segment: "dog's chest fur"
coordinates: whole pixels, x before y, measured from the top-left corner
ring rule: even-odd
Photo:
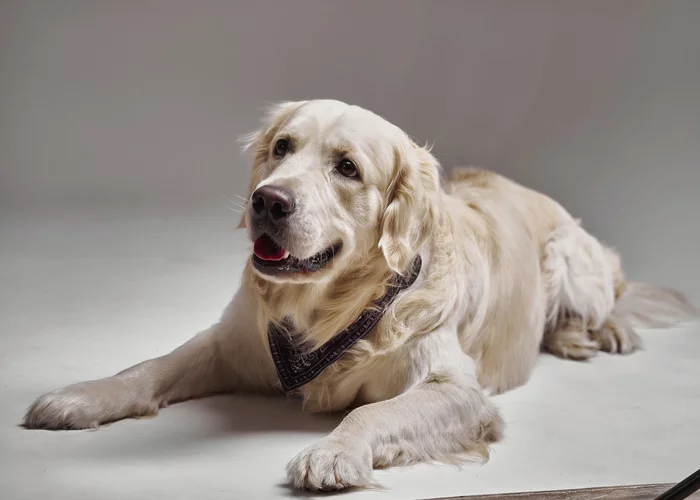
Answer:
[[[373,330],[366,339],[360,341],[335,363],[328,367],[316,378],[298,390],[306,410],[313,412],[333,412],[360,405],[392,398],[404,391],[412,382],[410,378],[415,376],[417,364],[421,364],[415,358],[414,340],[408,340],[405,344],[395,346],[386,351],[378,352],[376,339],[380,329],[389,325],[382,325]]]

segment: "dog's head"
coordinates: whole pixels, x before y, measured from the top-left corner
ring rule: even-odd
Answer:
[[[400,129],[369,111],[337,101],[320,100],[285,103],[274,107],[262,129],[249,137],[246,147],[253,150],[254,162],[249,199],[240,225],[247,228],[254,245],[252,264],[257,273],[266,279],[278,282],[308,282],[324,280],[353,263],[361,262],[379,248],[388,267],[397,272],[404,272],[431,231],[436,218],[435,198],[439,192],[439,164],[426,149],[418,146]]]

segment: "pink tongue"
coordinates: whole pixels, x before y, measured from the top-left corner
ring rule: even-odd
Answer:
[[[278,261],[283,260],[285,254],[285,250],[274,243],[270,237],[265,235],[257,239],[254,243],[254,254],[262,260],[269,261]]]

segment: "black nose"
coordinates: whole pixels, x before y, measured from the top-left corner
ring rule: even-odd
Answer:
[[[279,220],[284,218],[291,214],[295,208],[295,204],[293,196],[287,190],[272,186],[263,186],[255,191],[252,196],[252,206],[254,213],[258,216],[263,216],[267,213],[273,220]]]

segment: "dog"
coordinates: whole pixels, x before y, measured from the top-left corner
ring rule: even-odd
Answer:
[[[239,289],[217,323],[166,355],[143,362],[110,377],[79,383],[42,395],[27,411],[22,424],[27,428],[84,429],[127,418],[155,414],[164,405],[213,394],[245,391],[298,396],[310,412],[330,412],[352,409],[333,432],[292,459],[285,471],[295,488],[317,491],[373,486],[373,469],[428,461],[455,462],[488,456],[488,446],[502,437],[504,423],[490,396],[525,384],[542,349],[563,358],[586,360],[600,351],[628,355],[641,345],[635,328],[670,326],[697,318],[698,310],[678,291],[625,280],[618,254],[591,235],[558,202],[492,172],[474,168],[455,169],[446,181],[435,157],[396,126],[367,110],[330,99],[282,103],[271,110],[261,130],[247,137],[246,149],[252,151],[253,165],[248,201],[240,225],[247,230],[253,247]]]

